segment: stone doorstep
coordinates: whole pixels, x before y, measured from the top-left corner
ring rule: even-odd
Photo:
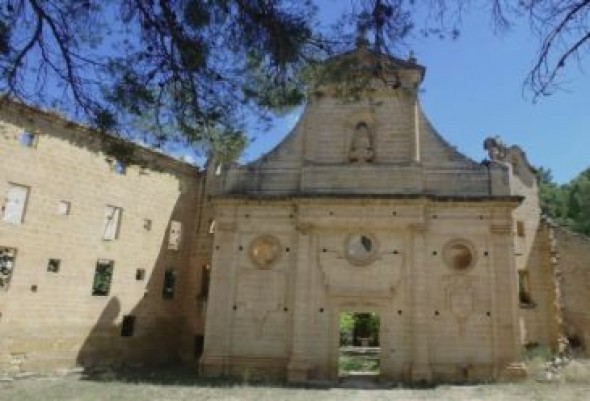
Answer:
[[[341,347],[339,348],[339,352],[340,354],[349,356],[354,355],[379,355],[380,353],[381,348],[379,347],[355,347],[352,346],[348,347]]]
[[[13,376],[14,379],[20,380],[24,379],[37,378],[41,376],[39,373],[31,372],[21,372],[14,375]]]
[[[525,380],[528,376],[528,372],[527,368],[525,364],[521,362],[513,362],[507,366],[504,370],[501,375],[500,381],[518,381]]]
[[[385,389],[394,387],[395,383],[387,381],[382,381],[379,373],[355,372],[348,372],[352,374],[348,376],[343,376],[339,377],[336,387],[347,388],[370,389]]]
[[[340,377],[343,378],[351,377],[366,378],[374,378],[379,376],[381,372],[375,371],[377,372],[367,371],[349,371]]]

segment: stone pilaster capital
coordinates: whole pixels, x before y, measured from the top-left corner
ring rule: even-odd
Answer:
[[[503,222],[501,223],[494,223],[490,224],[490,232],[493,234],[510,234],[512,231],[512,223]]]
[[[220,231],[235,232],[236,230],[236,226],[235,222],[218,222],[216,225],[216,230]]]
[[[414,232],[422,233],[426,232],[428,227],[426,223],[413,223],[408,226],[411,231]]]
[[[313,224],[312,224],[308,222],[298,222],[296,225],[296,230],[300,233],[304,235],[307,235],[313,228]]]

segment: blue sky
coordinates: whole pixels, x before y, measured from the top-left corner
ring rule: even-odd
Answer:
[[[590,76],[574,64],[569,65],[561,79],[564,89],[533,103],[531,95],[524,90],[523,83],[535,57],[538,39],[531,35],[525,22],[500,35],[494,34],[488,13],[476,10],[464,17],[460,38],[456,40],[415,37],[409,40],[409,47],[414,51],[419,63],[428,69],[422,86],[421,105],[432,123],[447,140],[468,156],[480,162],[486,156],[482,146],[483,140],[489,135],[499,135],[507,145],[517,144],[522,147],[533,165],[550,168],[557,183],[565,183],[590,166],[590,112],[587,97],[590,92]],[[270,132],[257,132],[254,128],[249,134],[257,138],[247,150],[243,160],[251,160],[275,146],[291,129],[302,110],[300,109],[277,120]],[[324,0],[320,2],[320,20],[328,21],[350,2],[339,0]],[[586,58],[586,64],[590,69],[590,58]],[[406,57],[407,52],[398,55]]]

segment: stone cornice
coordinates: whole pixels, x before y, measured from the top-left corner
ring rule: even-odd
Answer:
[[[476,204],[487,203],[495,204],[500,207],[506,207],[510,203],[514,207],[518,206],[525,198],[521,196],[445,196],[425,194],[310,194],[276,195],[240,194],[227,194],[223,195],[212,195],[210,199],[214,202],[243,202],[245,201],[262,203],[271,202],[316,202],[321,203],[327,200],[332,202],[340,200],[348,204],[355,201],[362,202],[369,200],[394,201],[420,201],[431,202],[439,204],[449,204],[456,203],[467,204],[471,203]]]
[[[85,146],[92,151],[103,151],[107,143],[122,143],[131,147],[134,152],[138,152],[142,160],[146,162],[148,166],[152,163],[155,168],[159,168],[165,171],[191,175],[200,173],[199,168],[152,149],[144,147],[134,142],[106,133],[102,133],[82,124],[70,120],[56,112],[44,110],[0,96],[0,120],[39,133],[71,140],[75,139],[76,144]],[[50,128],[44,129],[38,122],[47,124]],[[35,119],[41,119],[36,123]]]

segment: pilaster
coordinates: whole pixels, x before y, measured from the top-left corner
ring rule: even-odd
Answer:
[[[293,328],[292,337],[291,354],[287,369],[287,377],[289,382],[304,382],[308,380],[308,375],[311,364],[309,352],[310,331],[311,295],[311,270],[313,263],[313,256],[314,252],[313,245],[313,232],[310,224],[298,224],[297,229],[297,259],[295,267],[295,276],[293,292],[294,294]]]
[[[412,352],[413,356],[412,361],[411,380],[415,382],[422,381],[430,381],[432,377],[429,361],[429,329],[431,317],[429,313],[428,294],[428,278],[426,268],[426,236],[427,226],[424,224],[415,224],[410,226],[411,231],[412,253],[411,268],[412,302],[413,306],[412,323]]]
[[[504,222],[494,223],[490,226],[491,237],[492,277],[492,290],[495,292],[492,297],[494,304],[492,308],[494,376],[498,378],[506,375],[507,371],[511,371],[508,375],[521,374],[516,372],[513,363],[519,360],[519,347],[517,299],[517,287],[516,272],[514,264],[514,249],[512,235],[512,223],[510,219]]]
[[[237,235],[235,225],[230,223],[218,223],[216,229],[212,262],[211,281],[209,295],[209,301],[207,305],[207,316],[205,329],[204,352],[201,363],[202,370],[207,375],[220,375],[229,373],[233,312],[235,293],[236,267],[236,243]]]

